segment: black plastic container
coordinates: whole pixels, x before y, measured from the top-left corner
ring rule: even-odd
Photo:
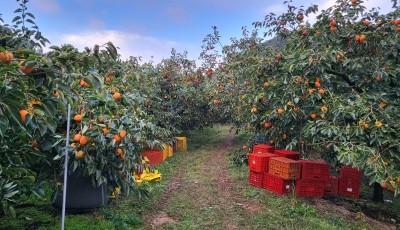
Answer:
[[[98,187],[94,187],[91,178],[82,174],[80,170],[76,170],[76,171],[67,176],[67,183],[66,206],[66,210],[69,212],[88,212],[106,205],[108,205],[109,201],[108,191],[106,183]],[[58,208],[62,208],[63,190],[63,186],[60,186],[58,190],[56,190],[53,200],[53,206]]]

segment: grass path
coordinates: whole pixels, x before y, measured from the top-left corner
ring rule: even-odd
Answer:
[[[287,196],[278,196],[266,190],[253,187],[247,183],[248,171],[246,167],[233,167],[228,155],[239,147],[241,136],[236,136],[230,132],[228,127],[222,126],[197,132],[195,136],[190,137],[188,141],[189,151],[178,153],[159,167],[164,174],[163,188],[153,205],[144,212],[145,219],[143,229],[394,229],[393,227],[365,217],[357,218],[356,213],[352,213],[341,207],[331,207],[330,202],[317,198],[305,199],[306,203],[291,195]]]

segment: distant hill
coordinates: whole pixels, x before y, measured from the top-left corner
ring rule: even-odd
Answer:
[[[284,46],[286,42],[286,41],[281,39],[277,37],[275,37],[269,40],[264,43],[266,47],[267,46],[271,46],[274,47],[278,49],[282,49]]]

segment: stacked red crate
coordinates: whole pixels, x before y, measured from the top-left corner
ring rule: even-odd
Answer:
[[[326,181],[325,186],[325,195],[336,195],[338,194],[339,186],[339,178],[335,176],[330,176],[329,180]]]
[[[296,195],[299,196],[322,196],[324,195],[325,185],[325,181],[319,180],[303,179],[299,179],[301,180],[296,180]]]
[[[300,153],[295,151],[290,150],[286,150],[284,149],[282,150],[274,150],[274,154],[278,155],[278,156],[287,158],[295,160],[299,160],[300,158]]]
[[[345,166],[344,165],[341,169],[340,177],[339,182],[339,195],[356,198],[358,199],[360,195],[361,185],[361,172],[359,169]]]
[[[330,173],[329,164],[325,162],[317,161],[310,161],[302,160],[298,162],[301,164],[301,179],[296,181],[296,195],[303,196],[323,196],[324,194],[326,181],[330,178]]]
[[[248,166],[251,171],[260,172],[268,172],[269,158],[277,155],[270,153],[251,153],[253,154],[249,154],[248,161]]]
[[[321,180],[325,181],[329,179],[330,175],[330,173],[329,164],[325,162],[321,161],[300,160],[301,168],[301,177],[302,179]]]
[[[253,146],[253,153],[274,153],[274,148],[275,150],[274,146],[272,146],[264,144],[258,144]]]
[[[268,171],[269,159],[271,157],[276,156],[273,154],[274,148],[275,147],[264,144],[258,144],[253,146],[253,153],[249,154],[248,161],[248,166],[250,170],[249,179],[249,183],[253,185],[258,187],[262,187],[263,183],[263,181],[264,173]]]
[[[148,150],[146,151],[141,153],[142,156],[147,158],[149,161],[150,166],[156,165],[162,163],[163,161],[163,152],[161,151],[152,150]]]
[[[294,185],[294,181],[292,180],[285,180],[277,176],[267,173],[265,173],[264,176],[263,184],[263,188],[267,189],[275,193],[280,194],[289,194],[292,189]]]
[[[258,187],[262,187],[263,183],[264,172],[258,172],[250,171],[249,176],[249,183],[254,186]]]

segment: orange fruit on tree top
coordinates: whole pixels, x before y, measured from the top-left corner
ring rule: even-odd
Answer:
[[[19,67],[22,72],[27,75],[28,74],[32,72],[33,70],[33,66],[23,66],[23,63],[26,61],[22,60],[19,62]]]
[[[79,142],[82,136],[80,133],[74,135],[74,140],[75,142]]]
[[[84,152],[81,150],[77,152],[75,156],[77,159],[82,159],[84,155]]]
[[[5,51],[7,52],[0,52],[0,59],[3,63],[7,63],[7,64],[11,62],[14,58],[13,54],[11,52]]]
[[[270,128],[272,126],[270,122],[267,122],[264,124],[265,128]]]
[[[110,131],[106,128],[103,128],[102,130],[104,135],[107,135],[109,132]]]
[[[282,58],[281,54],[277,54],[276,57],[278,60],[282,59]]]
[[[116,142],[120,142],[121,138],[118,134],[115,134],[113,137],[113,138]]]
[[[105,117],[101,116],[99,117],[98,118],[98,122],[100,123],[104,123],[104,118]]]
[[[78,114],[76,115],[75,115],[73,119],[78,122],[80,122],[82,119],[82,115]]]
[[[110,77],[106,77],[105,81],[106,83],[110,83],[111,82],[111,78]]]
[[[366,25],[369,25],[370,23],[371,22],[367,19],[366,19],[362,22]]]
[[[119,100],[121,96],[121,94],[117,92],[113,94],[115,95],[112,97],[116,100]]]
[[[328,111],[328,107],[327,106],[323,106],[319,109],[323,112],[327,112]]]
[[[324,94],[325,92],[325,90],[321,88],[319,89],[318,90],[319,95],[320,94]]]
[[[382,101],[382,102],[379,103],[379,106],[382,108],[386,107],[387,104],[386,103]]]
[[[375,80],[376,78],[376,81],[380,81],[381,79],[381,77],[380,76],[376,76]]]
[[[357,4],[357,0],[351,0],[352,5],[356,5]]]
[[[87,82],[81,79],[80,81],[80,85],[83,87],[88,87],[89,85]]]
[[[317,117],[315,113],[313,113],[310,115],[312,119],[315,119]]]
[[[22,123],[25,123],[26,117],[26,116],[28,113],[28,111],[23,109],[21,110],[19,110],[19,112],[21,116]]]
[[[127,132],[125,130],[121,130],[119,133],[119,135],[122,139],[123,138],[126,136]]]
[[[258,111],[256,107],[254,107],[254,109],[253,107],[251,111],[254,113],[258,113],[256,112]]]
[[[285,111],[281,108],[279,108],[278,107],[277,112],[279,115],[283,113]]]
[[[320,82],[315,82],[315,87],[319,88],[321,86]]]
[[[79,141],[80,145],[84,146],[85,145],[89,142],[90,138],[87,136],[82,136]]]
[[[366,40],[366,35],[364,34],[362,34],[359,39],[361,39],[359,41],[360,43],[364,43]]]
[[[75,143],[70,144],[70,145],[75,151],[77,148],[77,147]]]
[[[116,151],[118,155],[122,155],[123,154],[123,150],[121,148],[117,148],[117,151]]]
[[[383,125],[382,122],[378,121],[376,121],[375,124],[375,126],[379,128]]]
[[[356,33],[355,37],[355,41],[358,43],[360,43],[360,35],[357,35]]]
[[[269,82],[264,82],[263,86],[266,87],[268,87],[269,86]]]
[[[304,19],[304,15],[303,14],[299,14],[297,18],[298,18],[298,20],[302,21]]]
[[[336,25],[336,21],[335,20],[331,20],[330,22],[330,26],[333,27],[337,26]]]

